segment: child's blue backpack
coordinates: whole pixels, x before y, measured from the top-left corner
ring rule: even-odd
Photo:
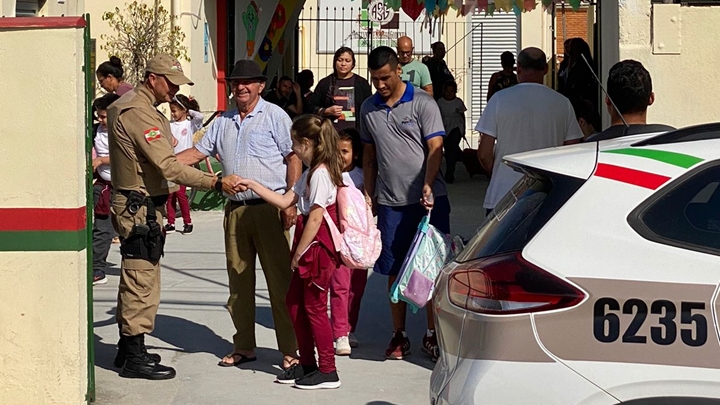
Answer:
[[[394,304],[401,300],[407,302],[414,313],[426,305],[431,298],[434,290],[435,282],[442,269],[452,258],[452,242],[448,236],[439,231],[429,223],[430,213],[421,220],[410,249],[404,261],[397,279],[391,288],[390,299]]]

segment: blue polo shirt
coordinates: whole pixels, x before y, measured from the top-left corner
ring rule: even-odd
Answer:
[[[432,138],[445,135],[441,114],[433,97],[423,91],[416,91],[411,83],[405,81],[406,87],[405,92],[395,105],[389,107],[378,93],[366,100],[362,105],[360,111],[360,131],[362,142],[375,145],[378,164],[378,174],[376,186],[376,195],[379,204],[390,206],[403,206],[418,203],[422,197],[422,189],[425,177],[428,150],[426,142]],[[446,185],[443,177],[439,171],[432,185],[434,197],[447,195]]]

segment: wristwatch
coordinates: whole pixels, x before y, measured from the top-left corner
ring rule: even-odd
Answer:
[[[222,176],[218,174],[217,179],[214,185],[214,189],[217,191],[221,193],[223,192],[222,181]]]

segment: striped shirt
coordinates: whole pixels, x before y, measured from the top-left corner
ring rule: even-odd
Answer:
[[[236,174],[242,177],[252,179],[275,192],[284,193],[286,188],[287,163],[285,159],[292,151],[292,143],[290,133],[292,122],[287,113],[279,107],[260,98],[254,109],[242,121],[237,109],[228,111],[216,118],[200,141],[195,146],[200,152],[208,156],[219,154],[224,175]],[[253,191],[250,190],[232,195],[226,195],[232,200],[241,201],[259,198]]]

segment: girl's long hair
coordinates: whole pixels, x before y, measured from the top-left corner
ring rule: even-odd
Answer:
[[[313,114],[306,114],[296,118],[292,126],[291,131],[292,136],[298,139],[308,139],[314,143],[315,147],[308,177],[308,185],[314,172],[320,165],[324,165],[327,169],[334,185],[339,187],[344,185],[342,178],[342,170],[343,166],[341,154],[337,146],[339,138],[338,134],[330,120]]]

